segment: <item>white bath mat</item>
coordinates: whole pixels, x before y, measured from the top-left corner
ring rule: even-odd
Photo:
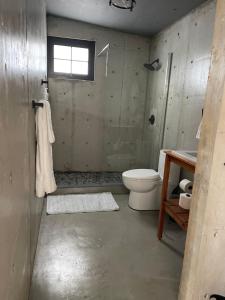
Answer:
[[[86,212],[115,211],[120,209],[113,197],[112,193],[97,193],[95,194],[77,194],[63,195],[47,196],[47,214],[64,214],[69,213]]]

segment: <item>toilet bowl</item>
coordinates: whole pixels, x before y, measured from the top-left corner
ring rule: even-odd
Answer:
[[[136,210],[155,210],[159,209],[159,196],[162,184],[162,181],[159,174],[155,171],[150,169],[136,169],[134,170],[130,170],[123,173],[123,182],[126,187],[130,190],[129,203],[130,207]]]
[[[139,210],[159,210],[160,206],[161,198],[162,183],[164,170],[165,154],[164,150],[161,150],[159,159],[158,172],[152,169],[138,169],[130,170],[123,172],[122,176],[125,187],[130,190],[129,201],[129,205],[132,209]],[[180,168],[176,165],[172,165],[170,174],[169,183],[169,194],[171,194],[174,188],[178,185],[180,176]]]

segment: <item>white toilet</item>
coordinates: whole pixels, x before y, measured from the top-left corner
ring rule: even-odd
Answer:
[[[164,171],[165,157],[166,156],[164,150],[160,150],[160,154],[158,168],[158,172],[152,169],[136,169],[127,171],[122,174],[124,186],[130,191],[129,201],[129,205],[132,209],[139,210],[159,210],[160,207],[162,183]],[[175,187],[178,185],[180,177],[180,167],[174,164],[171,165],[169,184],[169,194],[171,194]]]

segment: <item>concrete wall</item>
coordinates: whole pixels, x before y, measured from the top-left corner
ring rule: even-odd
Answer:
[[[0,0],[0,25],[1,29],[0,42],[0,136],[1,143],[0,152],[0,164],[1,168],[0,179],[0,283],[0,299],[9,300],[23,300],[28,299],[30,280],[39,227],[40,215],[42,208],[42,200],[35,199],[34,193],[35,167],[35,147],[34,112],[31,107],[31,99],[39,99],[42,95],[40,81],[46,73],[46,29],[45,6],[44,0],[6,0]]]
[[[49,78],[50,98],[52,108],[53,122],[56,138],[56,142],[54,146],[54,169],[59,170],[101,171],[102,170],[113,171],[145,166],[148,158],[143,156],[143,134],[147,79],[148,71],[142,66],[149,60],[149,40],[138,36],[114,31],[100,27],[65,19],[48,16],[48,35],[71,38],[96,40],[96,50],[98,54],[106,44],[110,42],[110,48],[108,68],[108,76],[105,78],[105,57],[96,57],[95,66],[95,82],[84,82],[76,80],[61,80]]]
[[[215,11],[215,0],[207,2],[177,22],[154,37],[151,41],[138,36],[121,33],[103,28],[69,20],[50,16],[48,20],[48,35],[92,40],[96,40],[97,54],[109,41],[111,46],[109,61],[108,77],[105,77],[105,56],[96,58],[96,77],[94,82],[49,79],[54,126],[56,135],[56,143],[54,147],[54,163],[55,169],[64,171],[68,170],[95,171],[105,170],[112,171],[140,167],[148,167],[157,168],[159,151],[162,147],[166,148],[196,150],[198,142],[195,137],[202,115],[203,101],[205,94],[210,63],[213,26]],[[163,67],[157,72],[150,72],[143,68],[143,63],[148,62],[149,47],[151,43],[150,61],[159,57]],[[172,70],[168,98],[166,86],[168,55],[173,52]],[[155,124],[151,126],[148,120],[153,113],[156,118]]]
[[[146,123],[145,132],[146,154],[149,158],[150,167],[156,168],[158,162],[159,150],[162,148],[196,150],[198,141],[195,138],[202,115],[203,102],[205,95],[210,64],[211,54],[212,36],[214,24],[215,10],[215,1],[208,1],[177,22],[154,37],[151,42],[151,52],[150,56],[151,60],[159,58],[162,63],[162,67],[158,72],[149,72],[147,111],[145,125]],[[173,53],[173,59],[168,98],[166,96],[167,89],[166,84],[168,53]],[[154,125],[148,124],[148,117],[153,114],[157,117]],[[164,120],[165,122],[165,132],[164,129]]]

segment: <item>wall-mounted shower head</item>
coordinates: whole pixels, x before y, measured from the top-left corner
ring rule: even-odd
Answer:
[[[144,67],[151,71],[158,71],[161,67],[161,62],[160,64],[159,59],[154,60],[151,64],[144,64]]]

